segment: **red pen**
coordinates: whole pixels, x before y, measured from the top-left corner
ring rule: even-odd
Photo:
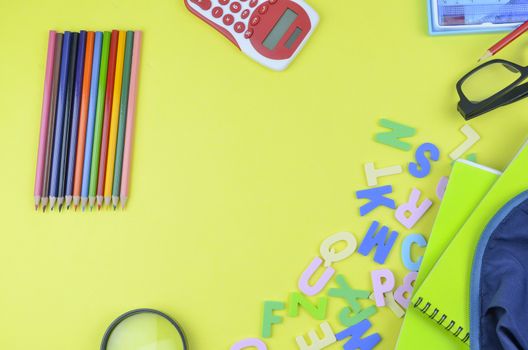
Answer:
[[[491,47],[485,53],[479,60],[480,61],[484,60],[494,55],[505,47],[521,35],[528,30],[528,20],[521,25]]]

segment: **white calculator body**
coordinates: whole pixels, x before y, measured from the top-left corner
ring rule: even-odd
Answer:
[[[242,52],[263,65],[278,71],[284,70],[297,55],[303,47],[315,29],[319,21],[319,16],[307,3],[301,0],[184,0],[189,10],[219,31],[239,48]]]

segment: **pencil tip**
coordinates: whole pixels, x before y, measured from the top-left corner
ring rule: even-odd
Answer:
[[[478,59],[478,62],[480,62],[484,60],[485,60],[493,55],[489,50],[485,52],[483,56]]]
[[[42,207],[42,211],[45,212],[46,208],[46,205],[43,205]]]
[[[62,204],[59,204],[58,211],[61,212],[62,208]]]
[[[38,206],[39,208],[38,204],[35,204],[35,211],[38,211]]]

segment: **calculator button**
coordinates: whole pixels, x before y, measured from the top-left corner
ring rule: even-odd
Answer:
[[[254,15],[250,20],[250,24],[254,26],[256,26],[259,22],[260,24],[260,17],[256,15]]]
[[[244,10],[241,14],[241,18],[244,19],[248,18],[250,14],[251,13],[249,9]]]
[[[230,6],[230,10],[234,13],[238,13],[241,9],[241,4],[237,2],[233,2]]]
[[[269,4],[273,5],[277,3],[279,1],[277,0],[269,0],[269,2],[268,0]]]
[[[264,14],[268,11],[269,7],[269,5],[268,4],[264,4],[259,7],[258,11],[260,14]]]
[[[223,17],[223,23],[228,26],[230,26],[234,21],[234,17],[232,15],[228,14]]]
[[[258,0],[250,0],[250,4],[249,2],[250,7],[254,7],[257,6],[258,2]]]
[[[223,9],[219,7],[215,7],[214,9],[213,7],[212,13],[213,17],[218,18],[220,18],[223,14]]]
[[[245,32],[244,37],[247,39],[251,38],[253,36],[254,30],[250,28]]]
[[[245,24],[241,22],[238,22],[234,25],[234,29],[236,33],[240,33],[244,32],[245,28]]]
[[[206,10],[206,11],[210,9],[212,5],[210,0],[190,0],[194,3],[198,5],[201,9]]]
[[[229,4],[230,0],[219,0],[220,5],[225,5]]]

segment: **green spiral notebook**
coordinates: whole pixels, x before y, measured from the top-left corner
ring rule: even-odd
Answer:
[[[525,143],[517,155],[504,172],[497,180],[460,229],[423,282],[414,294],[411,305],[422,314],[423,318],[433,324],[449,337],[459,339],[463,345],[469,346],[469,317],[470,313],[469,306],[470,278],[474,254],[479,238],[491,218],[511,199],[520,193],[528,189],[528,148]]]
[[[417,279],[414,285],[415,291],[419,288],[446,247],[492,186],[499,176],[500,172],[466,160],[457,160],[454,164],[445,193],[438,212],[437,217],[433,226]],[[467,348],[453,337],[448,337],[432,322],[425,318],[419,310],[409,306],[400,333],[396,348],[398,350],[411,350],[424,348],[426,343],[429,350],[463,349]]]

